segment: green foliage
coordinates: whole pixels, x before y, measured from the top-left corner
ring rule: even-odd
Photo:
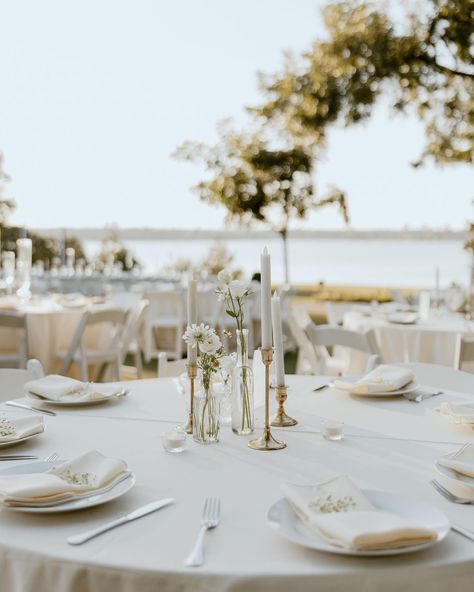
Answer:
[[[267,125],[286,128],[296,139],[316,149],[324,149],[328,128],[336,123],[351,125],[369,117],[377,100],[382,93],[391,95],[394,110],[399,112],[411,107],[425,124],[427,143],[418,165],[429,156],[439,163],[454,162],[472,162],[474,151],[474,2],[470,0],[430,0],[416,3],[417,12],[406,13],[404,22],[397,22],[386,12],[382,3],[375,4],[353,0],[342,0],[328,5],[324,10],[324,20],[328,34],[326,40],[315,42],[311,50],[295,60],[289,60],[281,73],[262,79],[262,89],[266,96],[266,102],[252,111],[266,121]]]

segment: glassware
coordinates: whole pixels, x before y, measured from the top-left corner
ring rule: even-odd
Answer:
[[[344,435],[344,423],[336,420],[323,420],[322,425],[322,433],[323,437],[327,440],[334,441],[339,441],[343,439]]]
[[[237,364],[233,372],[232,387],[232,428],[233,432],[239,435],[247,435],[252,433],[254,429],[254,386],[253,373],[248,363],[248,329],[237,330]]]
[[[180,453],[184,451],[186,447],[186,434],[184,431],[176,430],[171,430],[162,434],[161,438],[163,447],[167,452],[174,453]]]
[[[201,385],[194,397],[194,411],[193,434],[193,438],[197,443],[206,444],[217,443],[219,440],[220,416],[220,397],[216,395],[211,382],[207,388]]]

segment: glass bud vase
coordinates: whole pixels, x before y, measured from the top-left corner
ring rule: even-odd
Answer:
[[[248,363],[248,329],[237,330],[237,364],[233,372],[232,387],[232,428],[233,432],[239,435],[247,435],[252,433],[254,429],[254,388],[253,373]]]
[[[211,383],[207,389],[203,386],[195,393],[194,401],[193,440],[199,443],[206,444],[217,443],[219,440],[219,429],[220,425],[219,421],[220,413],[220,396],[216,395],[214,391]]]

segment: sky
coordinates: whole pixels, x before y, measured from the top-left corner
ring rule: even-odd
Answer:
[[[98,227],[110,224],[172,228],[221,228],[225,211],[203,204],[190,189],[205,174],[198,165],[176,161],[170,155],[185,140],[214,142],[217,122],[232,116],[240,126],[245,120],[244,106],[261,102],[256,71],[275,72],[282,67],[284,50],[303,51],[324,31],[320,16],[321,0],[85,0],[22,0],[2,3],[2,32],[0,36],[0,150],[4,151],[6,171],[12,176],[8,194],[19,204],[11,222],[36,227]],[[321,196],[333,184],[347,191],[352,228],[446,227],[462,228],[473,214],[474,170],[464,164],[436,169],[432,164],[415,171],[409,164],[420,155],[424,143],[423,128],[414,118],[392,117],[386,104],[380,103],[369,123],[349,129],[333,129],[324,161],[318,163],[316,185]],[[318,211],[298,227],[331,229],[344,227],[335,210]]]

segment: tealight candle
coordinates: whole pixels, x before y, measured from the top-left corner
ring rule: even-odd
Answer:
[[[338,441],[343,439],[344,435],[343,433],[344,429],[344,423],[342,422],[330,420],[323,420],[322,430],[322,434],[325,439],[332,441]]]
[[[174,453],[179,453],[184,451],[186,446],[186,432],[177,430],[172,430],[162,434],[162,443],[163,447],[167,452]]]

